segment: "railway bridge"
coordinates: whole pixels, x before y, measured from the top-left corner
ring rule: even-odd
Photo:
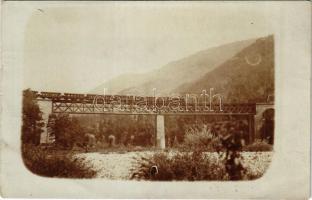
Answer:
[[[45,125],[47,124],[49,115],[53,113],[84,114],[122,115],[155,115],[156,133],[157,142],[156,143],[157,147],[162,149],[165,148],[165,131],[164,116],[169,115],[205,115],[216,116],[220,115],[235,116],[240,116],[248,121],[249,133],[250,141],[254,140],[255,136],[255,116],[260,113],[256,113],[259,107],[256,103],[240,104],[224,104],[220,101],[219,103],[213,104],[210,102],[206,103],[193,101],[184,97],[175,98],[167,97],[151,97],[133,96],[111,95],[80,94],[48,92],[41,92],[33,91],[39,105],[39,106],[43,113],[43,118]],[[47,134],[48,134],[46,125],[40,142],[44,143],[48,142],[46,138]]]

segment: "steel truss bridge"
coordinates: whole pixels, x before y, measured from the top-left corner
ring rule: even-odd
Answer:
[[[212,104],[205,105],[202,103],[197,103],[190,101],[185,97],[174,98],[166,97],[150,97],[134,96],[112,95],[79,94],[69,93],[43,92],[32,91],[38,102],[39,101],[46,101],[51,102],[51,113],[85,114],[112,114],[135,115],[143,114],[144,115],[156,115],[157,133],[161,141],[159,147],[164,148],[164,127],[164,115],[205,115],[216,116],[220,115],[235,116],[241,116],[248,121],[251,142],[254,138],[255,130],[254,125],[255,121],[254,117],[256,114],[256,103],[240,104],[220,104]]]
[[[208,104],[188,102],[185,97],[179,97],[179,99],[170,99],[170,97],[150,97],[132,96],[110,95],[79,94],[67,93],[42,92],[40,93],[33,91],[38,101],[52,101],[52,113],[59,113],[82,114],[136,114],[192,114],[196,115],[200,114],[211,115],[256,115],[256,104],[220,104],[216,104],[210,105]]]

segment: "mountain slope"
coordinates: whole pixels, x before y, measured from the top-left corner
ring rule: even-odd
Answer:
[[[142,74],[125,74],[104,83],[90,92],[102,94],[104,87],[108,89],[109,93],[116,94],[130,94],[153,95],[153,88],[157,88],[157,95],[166,95],[172,92],[176,88],[177,88],[183,84],[191,83],[201,78],[205,74],[213,70],[220,65],[254,42],[255,38],[250,40],[240,41],[204,50],[183,59],[172,62],[156,70]]]
[[[207,73],[200,79],[191,83],[186,83],[178,87],[173,91],[181,94],[188,93],[200,93],[205,88],[208,92],[210,88],[214,88],[216,93],[221,94],[226,102],[261,102],[266,101],[267,97],[274,94],[274,46],[273,36],[269,36],[267,37],[258,39],[254,43],[247,47],[230,59],[222,64],[212,71]]]
[[[120,91],[125,89],[126,88],[144,83],[146,80],[147,82],[147,77],[143,75],[145,74],[127,73],[129,74],[123,74],[112,79],[98,86],[94,89],[89,92],[89,93],[96,94],[103,94],[104,88],[106,88],[108,93],[111,94],[116,94],[120,93]]]

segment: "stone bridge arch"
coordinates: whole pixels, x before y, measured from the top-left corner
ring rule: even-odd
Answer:
[[[260,139],[261,137],[260,129],[262,125],[262,121],[261,123],[263,117],[263,113],[268,110],[271,109],[275,110],[274,108],[274,104],[272,103],[257,103],[256,106],[255,124],[255,139]]]

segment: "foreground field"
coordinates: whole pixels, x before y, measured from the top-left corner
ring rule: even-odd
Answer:
[[[103,178],[113,180],[128,180],[131,178],[133,170],[139,167],[141,159],[143,158],[147,159],[153,155],[156,151],[142,151],[140,152],[114,153],[100,153],[96,152],[92,153],[80,153],[75,155],[74,157],[80,160],[88,167],[89,167],[98,173],[95,174],[97,178]],[[265,173],[266,170],[269,166],[272,158],[273,152],[241,152],[242,159],[242,163],[247,171],[251,174],[256,176],[260,176]],[[205,158],[210,160],[214,162],[218,162],[222,159],[224,155],[216,153],[209,152],[205,153]],[[178,153],[173,151],[167,153],[169,157]]]

